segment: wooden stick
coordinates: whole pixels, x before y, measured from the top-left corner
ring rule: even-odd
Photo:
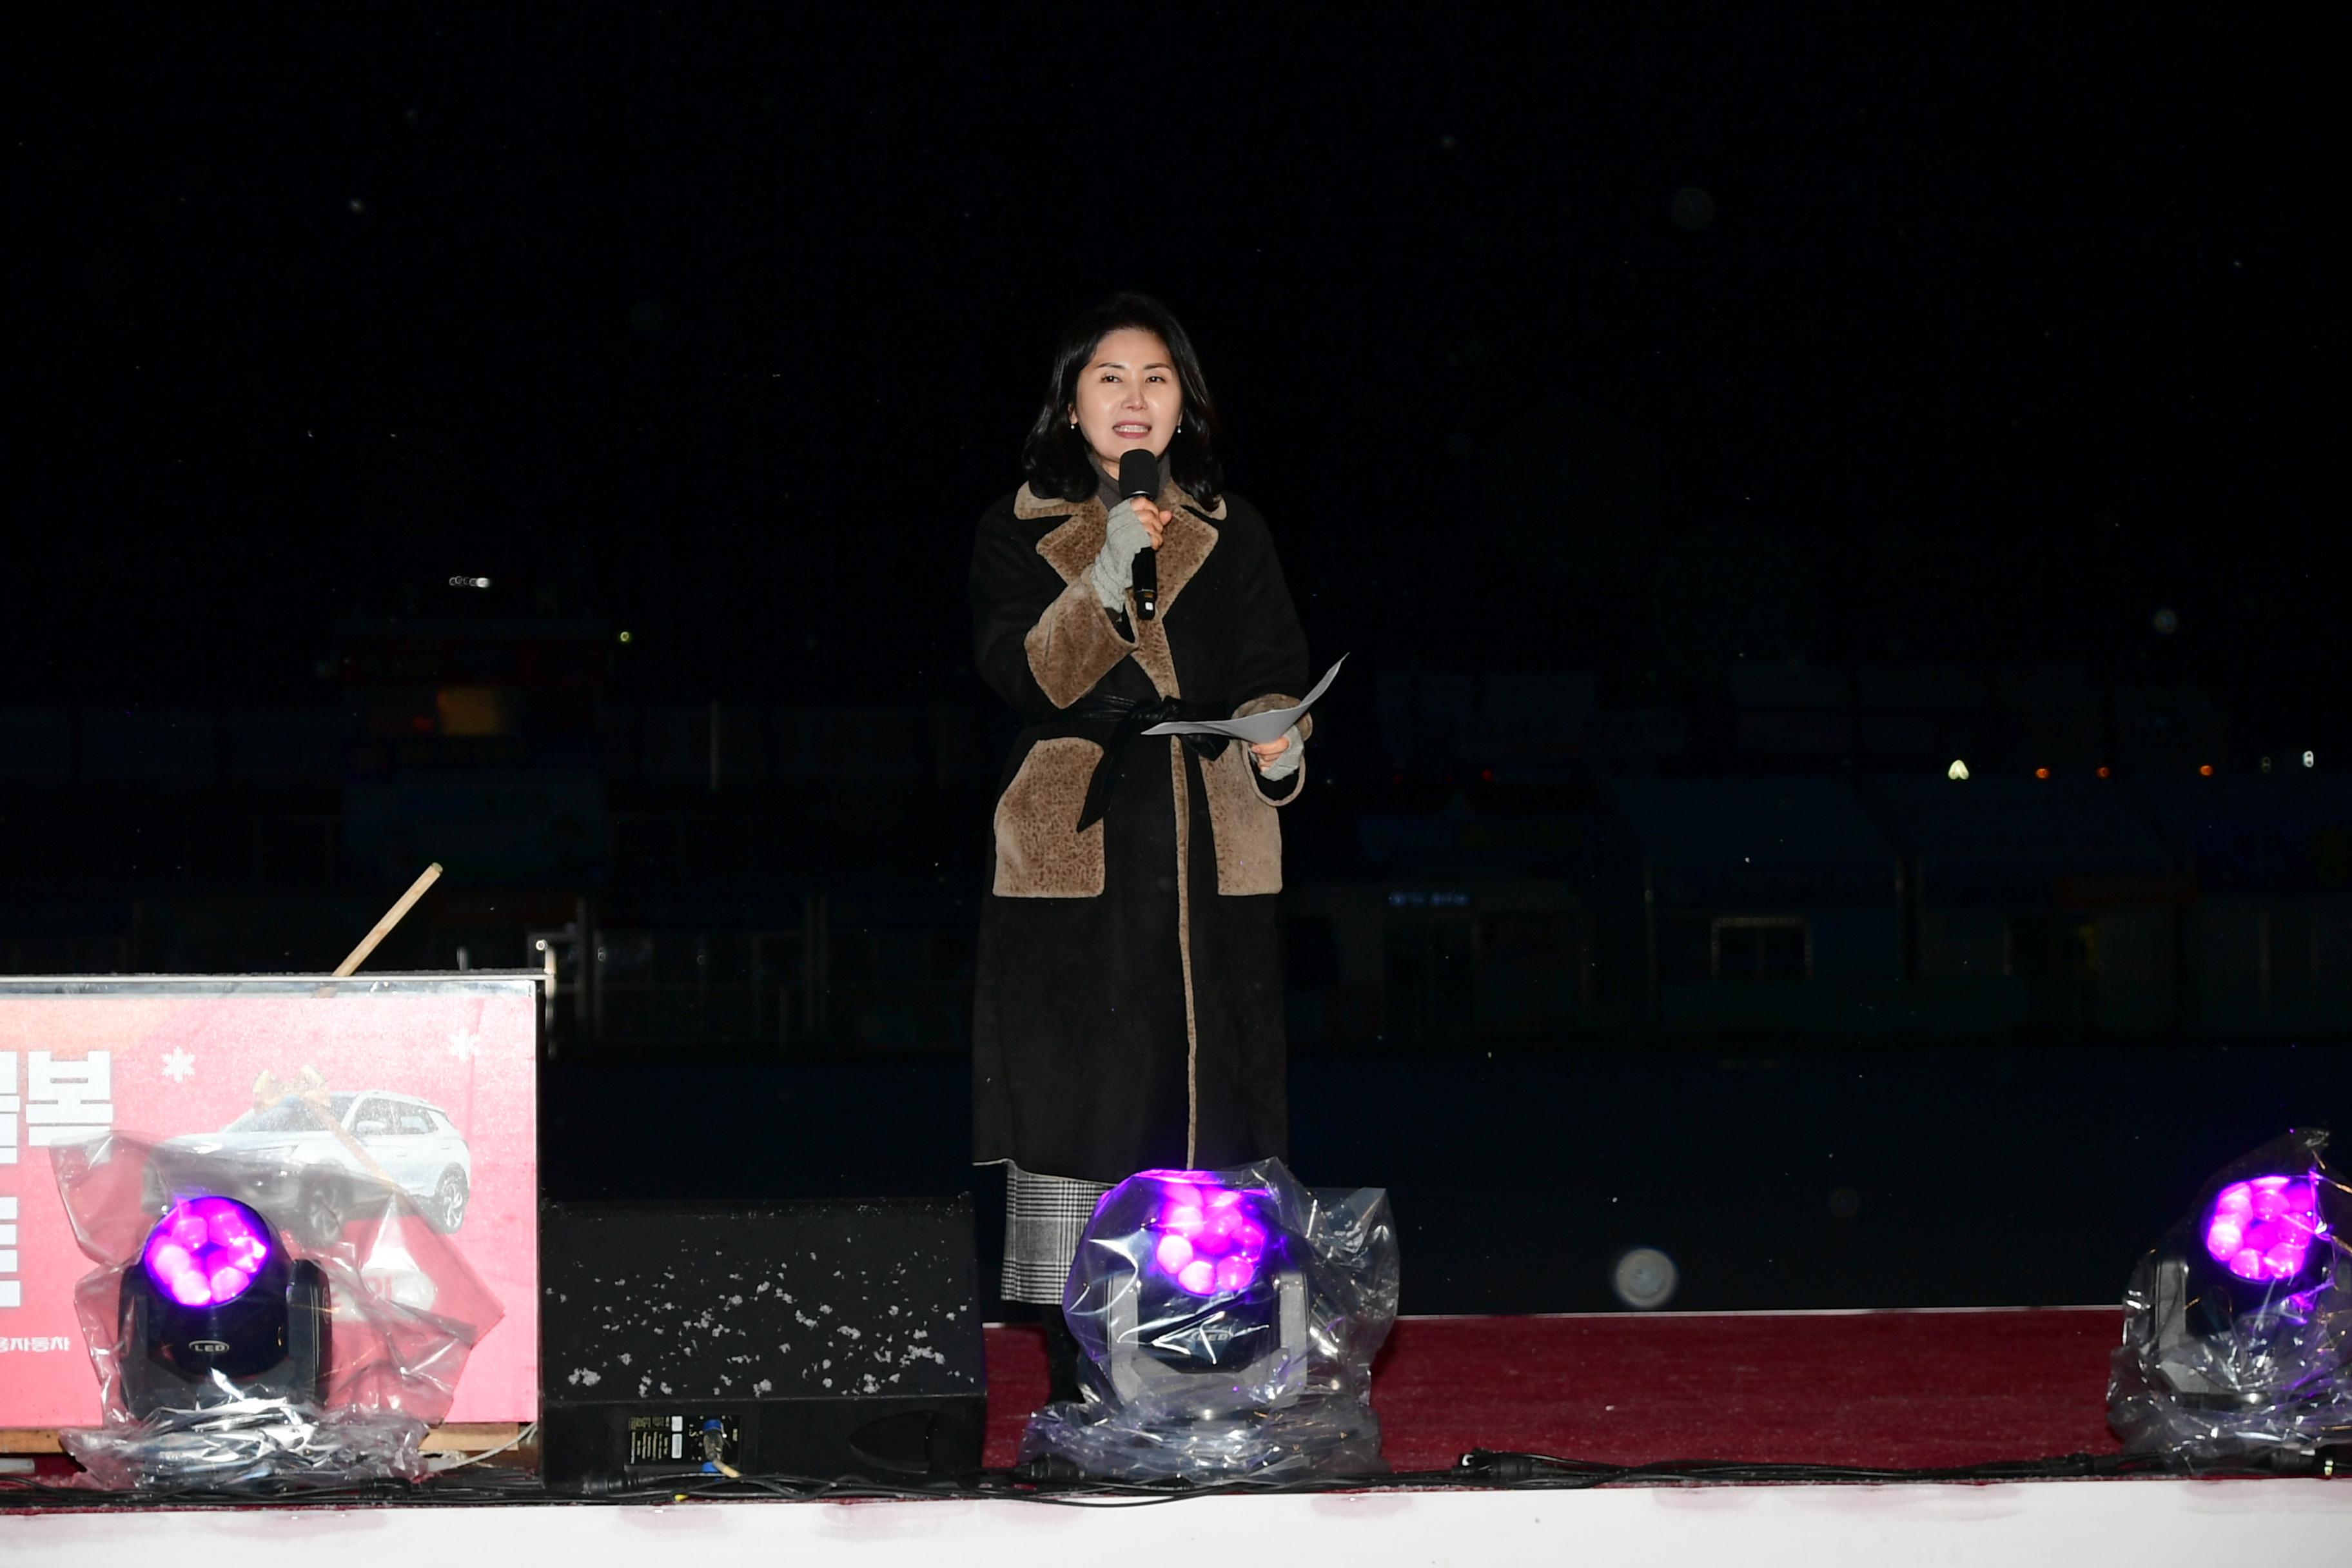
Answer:
[[[522,1422],[446,1424],[430,1428],[419,1442],[423,1451],[430,1453],[477,1453],[500,1446],[520,1435]],[[0,1428],[0,1455],[55,1454],[63,1451],[55,1428]]]
[[[443,867],[436,862],[429,864],[410,887],[333,972],[338,977],[351,975],[381,942],[406,914],[442,874]]]

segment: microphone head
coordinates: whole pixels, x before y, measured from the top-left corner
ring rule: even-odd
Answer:
[[[1139,448],[1124,452],[1120,458],[1118,486],[1122,499],[1156,498],[1160,488],[1158,458],[1150,451]]]

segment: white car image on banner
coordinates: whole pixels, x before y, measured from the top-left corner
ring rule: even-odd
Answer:
[[[184,1149],[193,1153],[335,1164],[367,1174],[370,1162],[394,1184],[405,1191],[440,1231],[450,1232],[462,1226],[472,1182],[470,1150],[445,1110],[416,1097],[382,1089],[327,1094],[323,1106],[298,1093],[288,1093],[267,1107],[247,1111],[217,1133],[184,1135],[165,1141],[162,1150]]]

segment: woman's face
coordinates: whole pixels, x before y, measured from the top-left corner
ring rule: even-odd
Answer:
[[[1115,476],[1123,454],[1139,448],[1160,457],[1170,445],[1182,414],[1182,400],[1170,351],[1157,334],[1139,329],[1124,329],[1108,333],[1100,341],[1078,379],[1071,413],[1096,460]]]

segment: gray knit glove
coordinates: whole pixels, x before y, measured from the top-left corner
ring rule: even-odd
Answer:
[[[1123,501],[1108,514],[1105,543],[1089,570],[1089,581],[1100,604],[1108,611],[1125,611],[1126,595],[1131,582],[1133,559],[1139,551],[1150,546],[1150,535],[1134,513],[1131,502]]]
[[[1304,738],[1296,725],[1286,731],[1287,746],[1276,759],[1260,766],[1261,776],[1270,781],[1281,781],[1296,773],[1303,764]]]

